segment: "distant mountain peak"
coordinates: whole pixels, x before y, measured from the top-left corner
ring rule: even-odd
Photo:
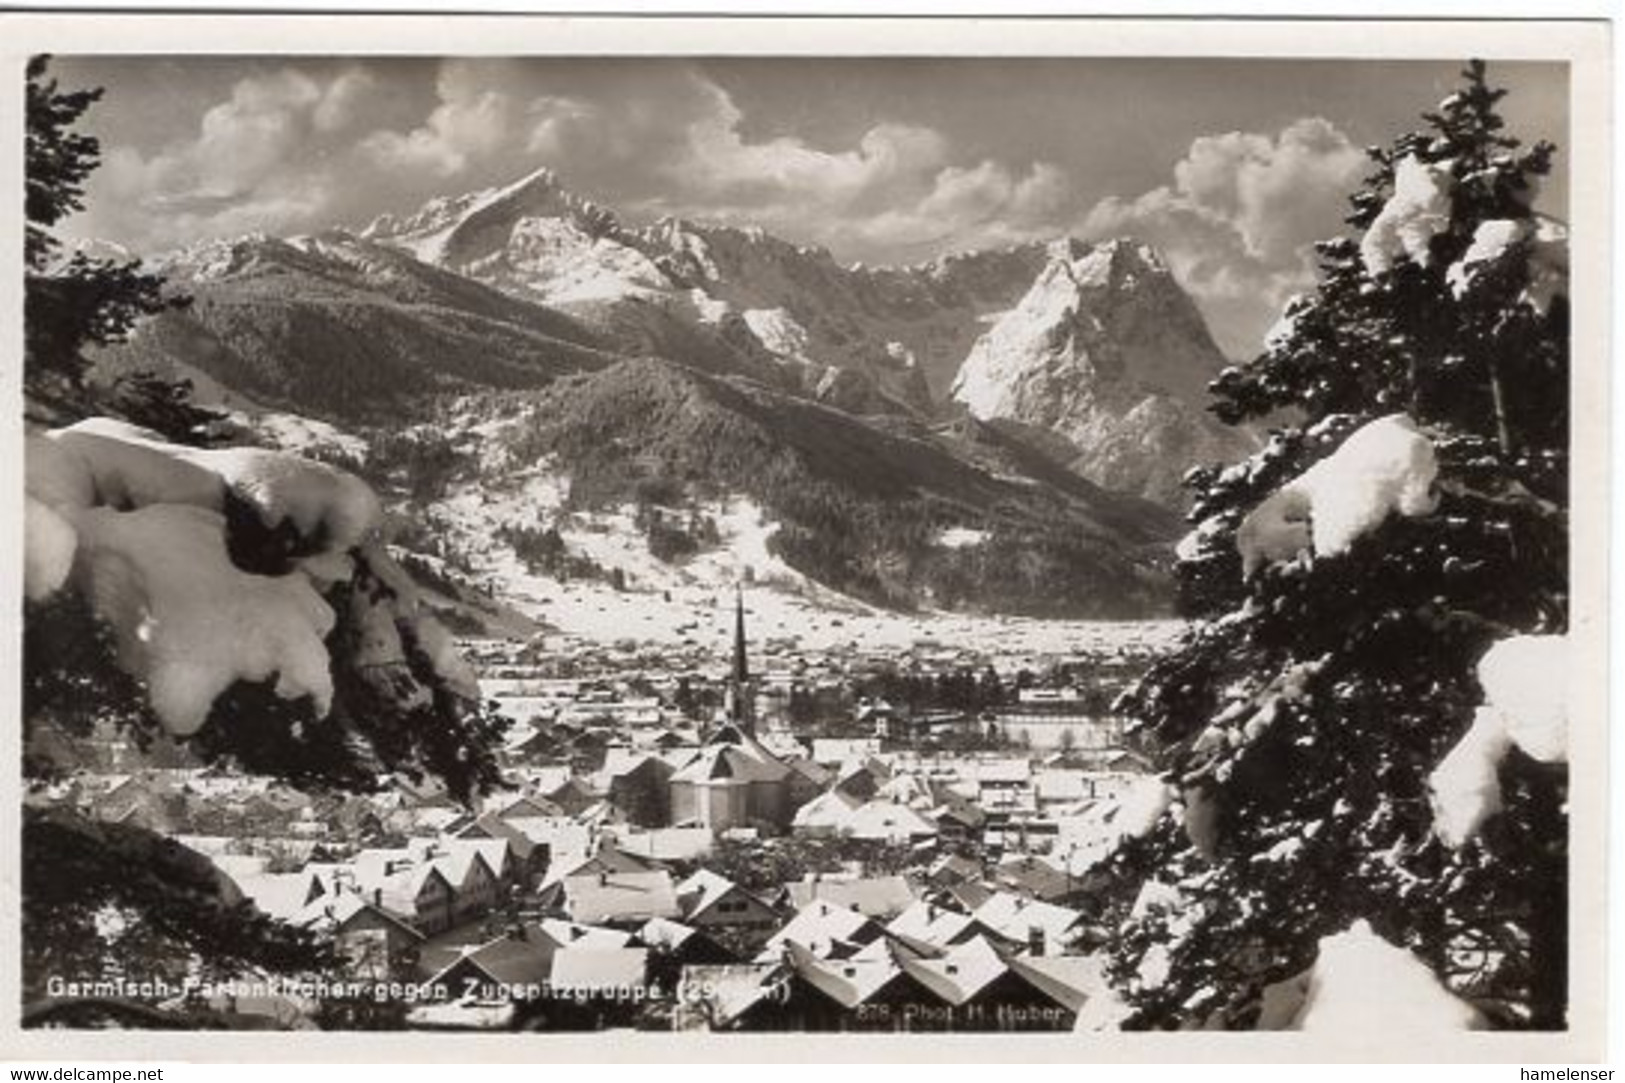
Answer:
[[[612,212],[566,189],[552,170],[544,167],[533,171],[508,184],[457,195],[436,197],[406,216],[387,214],[378,216],[361,231],[361,237],[405,249],[424,262],[453,267],[464,267],[501,249],[516,226],[526,219],[559,219],[569,223],[591,238],[619,232],[619,225]]]
[[[979,419],[1008,421],[1048,430],[1070,440],[1077,450],[1076,470],[1097,484],[1139,492],[1170,504],[1182,501],[1180,479],[1191,465],[1250,451],[1248,434],[1223,427],[1206,413],[1207,385],[1226,364],[1197,310],[1153,248],[1124,237],[1091,245],[1066,237],[1046,247],[1047,262],[1019,303],[998,318],[975,343],[955,379],[951,395]]]

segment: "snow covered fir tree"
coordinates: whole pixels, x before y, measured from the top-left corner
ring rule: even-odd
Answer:
[[[1093,1026],[1133,1028],[1349,1027],[1386,1021],[1412,1027],[1563,1028],[1567,958],[1566,671],[1569,338],[1564,227],[1530,209],[1554,147],[1522,145],[1506,133],[1483,64],[1475,62],[1421,129],[1369,154],[1375,169],[1352,199],[1351,235],[1320,244],[1320,286],[1292,302],[1255,361],[1228,369],[1214,385],[1221,418],[1270,426],[1268,445],[1242,463],[1191,472],[1194,530],[1180,546],[1183,605],[1197,621],[1178,651],[1158,662],[1121,706],[1165,773],[1167,813],[1113,858],[1121,883],[1111,970],[1118,997],[1093,1005]]]
[[[396,777],[437,779],[462,801],[490,788],[498,779],[492,748],[501,725],[485,713],[470,670],[383,543],[380,501],[363,481],[325,464],[260,447],[204,448],[213,414],[189,404],[186,388],[148,373],[100,386],[87,383],[84,348],[119,341],[141,317],[183,304],[135,264],[61,255],[49,228],[82,206],[82,183],[98,162],[98,143],[71,128],[100,92],[61,90],[38,57],[28,68],[28,239],[26,393],[32,428],[26,447],[23,709],[24,775],[36,791],[61,779],[74,764],[74,741],[111,728],[143,746],[182,743],[195,759],[278,778],[313,792],[374,790]],[[23,840],[24,1006],[46,999],[47,981],[88,987],[117,974],[181,989],[188,979],[270,974],[320,976],[334,959],[320,934],[276,921],[257,911],[201,856],[140,826],[94,821],[62,807],[28,805]],[[57,996],[33,1023],[222,1026],[204,1004],[165,1013],[129,996]]]

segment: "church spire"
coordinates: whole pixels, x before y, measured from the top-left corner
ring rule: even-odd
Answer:
[[[742,586],[736,584],[736,614],[732,664],[732,679],[741,685],[749,680],[746,644],[745,615],[743,603]]]
[[[745,619],[742,586],[736,584],[735,628],[732,661],[726,685],[726,711],[729,721],[739,733],[748,735],[754,733],[754,698],[751,684],[747,657]]]

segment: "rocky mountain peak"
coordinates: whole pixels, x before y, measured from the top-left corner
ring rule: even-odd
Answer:
[[[1046,247],[1047,262],[1016,305],[995,321],[972,347],[954,383],[951,396],[979,419],[1005,421],[1048,430],[1070,441],[1077,450],[1076,470],[1101,485],[1130,489],[1172,504],[1183,500],[1178,480],[1192,464],[1246,450],[1251,438],[1220,425],[1206,413],[1207,385],[1226,364],[1194,305],[1152,248],[1125,238],[1089,245],[1068,237]]]

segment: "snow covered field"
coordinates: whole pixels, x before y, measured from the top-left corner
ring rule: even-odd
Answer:
[[[1176,621],[1057,621],[951,613],[903,614],[871,606],[816,584],[771,553],[767,544],[777,526],[750,500],[736,498],[706,509],[716,523],[721,542],[684,561],[667,563],[652,556],[628,506],[590,513],[563,513],[568,482],[540,466],[508,490],[475,484],[458,488],[435,507],[450,529],[455,546],[472,561],[480,582],[505,602],[563,634],[605,643],[632,641],[669,645],[727,644],[731,629],[734,584],[744,582],[746,607],[753,638],[796,638],[804,649],[823,650],[844,646],[876,650],[905,649],[927,639],[945,649],[994,647],[1009,656],[1109,651],[1120,647],[1140,651],[1170,646],[1184,625]],[[560,580],[531,573],[495,532],[504,525],[538,526],[556,524],[570,554],[593,559],[608,575],[619,569],[627,587],[619,591],[603,579]]]

